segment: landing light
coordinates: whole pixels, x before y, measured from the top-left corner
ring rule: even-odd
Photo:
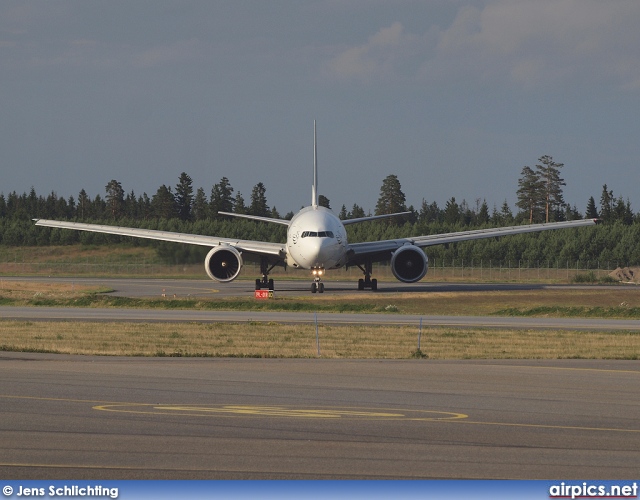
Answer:
[[[315,276],[322,276],[324,273],[324,269],[319,269],[316,268],[312,269],[312,274]]]

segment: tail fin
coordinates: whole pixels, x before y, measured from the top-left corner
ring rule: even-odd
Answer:
[[[312,207],[316,208],[318,205],[317,177],[317,145],[316,126],[316,122],[314,119],[314,159],[313,174],[312,197]]]

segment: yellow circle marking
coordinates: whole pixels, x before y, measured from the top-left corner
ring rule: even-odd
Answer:
[[[93,409],[104,411],[153,414],[168,414],[196,416],[245,416],[320,419],[353,419],[376,420],[400,420],[429,421],[463,419],[468,418],[465,414],[435,411],[417,410],[350,408],[304,408],[280,406],[232,405],[161,405],[139,404],[109,404],[94,406]]]
[[[256,409],[275,408],[287,410],[287,418],[302,417],[293,413],[302,411],[322,413],[331,411],[335,418],[369,418],[381,420],[435,421],[468,424],[480,426],[495,426],[552,429],[558,429],[601,432],[640,433],[640,429],[568,426],[545,424],[535,424],[481,421],[468,420],[468,415],[458,413],[422,410],[415,410],[385,409],[381,412],[374,409],[352,408],[333,409],[329,408],[320,408],[304,410],[284,407],[225,405],[214,406],[194,405],[166,405],[135,403],[120,403],[92,400],[61,398],[51,398],[30,396],[4,395],[0,394],[0,398],[45,401],[57,401],[79,403],[101,403],[91,408],[96,410],[127,413],[202,416],[210,416],[212,411],[218,410],[217,416],[267,416],[267,413],[261,413]],[[434,417],[419,416],[420,414],[439,415]],[[243,411],[231,411],[232,407]]]

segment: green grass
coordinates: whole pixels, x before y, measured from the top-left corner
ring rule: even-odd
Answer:
[[[528,317],[542,317],[546,316],[555,317],[568,317],[573,318],[577,317],[584,318],[597,318],[610,319],[619,318],[636,319],[640,318],[640,307],[576,307],[554,306],[538,306],[526,309],[514,308],[503,309],[495,312],[494,315],[501,316]]]
[[[234,299],[219,301],[195,299],[146,299],[108,296],[100,294],[89,294],[83,297],[71,298],[50,298],[16,299],[6,299],[0,298],[0,305],[24,305],[40,307],[91,307],[159,309],[170,310],[175,309],[198,310],[227,310],[262,311],[317,312],[359,313],[385,312],[390,313],[399,312],[396,307],[389,309],[385,306],[380,306],[373,303],[341,302],[330,302],[324,303],[299,301],[287,299],[276,299],[268,301],[261,301],[242,299]]]

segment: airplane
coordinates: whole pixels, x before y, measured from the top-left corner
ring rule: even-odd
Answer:
[[[311,293],[323,293],[325,288],[322,278],[327,270],[354,267],[359,267],[365,277],[358,279],[358,290],[378,290],[377,280],[371,277],[373,263],[390,261],[391,271],[396,279],[405,283],[413,283],[422,279],[428,271],[428,257],[422,249],[431,246],[492,237],[594,225],[599,220],[591,219],[484,229],[368,242],[348,243],[346,225],[405,215],[411,212],[406,212],[341,220],[330,210],[318,204],[318,180],[316,124],[314,120],[314,154],[312,196],[311,205],[303,208],[290,220],[235,213],[218,212],[222,215],[244,218],[287,226],[286,243],[276,243],[132,228],[41,219],[33,219],[38,226],[94,232],[211,247],[204,261],[205,270],[210,279],[223,283],[231,282],[239,276],[245,261],[259,261],[261,277],[255,280],[255,290],[274,290],[274,280],[269,278],[269,273],[277,266],[297,269],[310,270],[313,277]]]

